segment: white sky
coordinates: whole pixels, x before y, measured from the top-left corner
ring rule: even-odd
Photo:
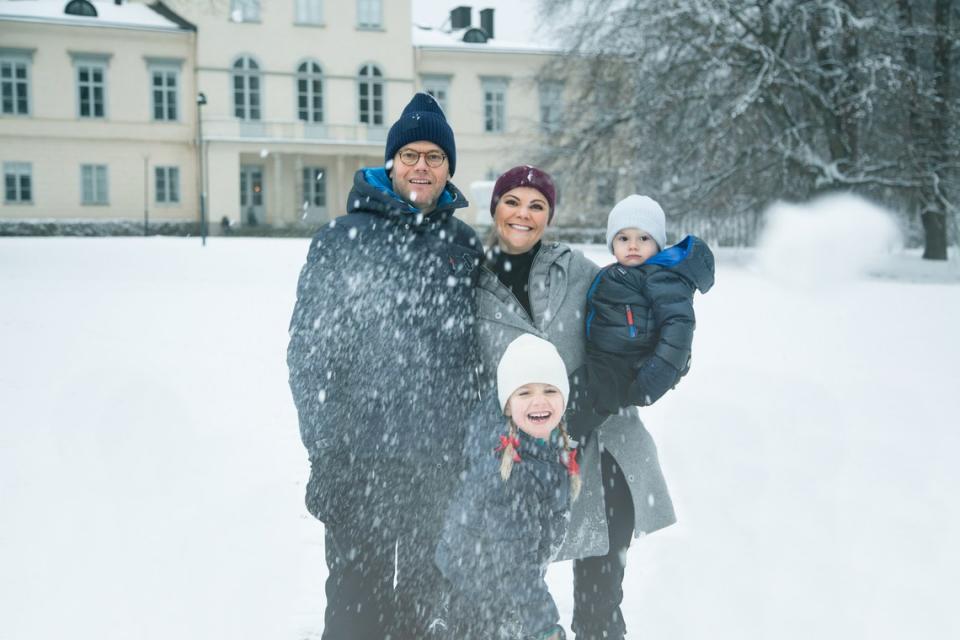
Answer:
[[[473,10],[472,24],[479,25],[479,11],[486,8],[495,8],[494,20],[495,34],[496,39],[511,42],[525,42],[531,40],[544,44],[546,38],[543,29],[539,28],[538,0],[477,0],[473,2],[469,0],[413,0],[412,5],[413,23],[436,27],[445,26],[451,9],[458,6],[471,6]]]

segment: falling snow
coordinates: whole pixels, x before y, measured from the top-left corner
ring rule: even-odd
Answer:
[[[0,300],[4,301],[0,349],[0,406],[4,407],[0,469],[4,513],[0,545],[1,638],[297,640],[320,637],[325,581],[323,527],[303,511],[307,467],[282,358],[296,281],[309,240],[210,238],[205,249],[196,238],[0,239]],[[718,250],[717,289],[698,299],[692,370],[677,388],[642,414],[657,443],[680,523],[634,542],[628,554],[624,615],[631,636],[679,640],[759,638],[840,640],[960,637],[953,587],[960,569],[960,510],[949,489],[960,485],[960,434],[951,420],[960,342],[951,338],[960,324],[960,264],[922,261],[915,252],[877,253],[835,282],[789,280],[763,249]],[[572,608],[571,563],[553,564],[547,578],[568,629]],[[809,249],[843,226],[827,224],[817,231],[795,229],[810,240],[797,250],[782,248],[782,261],[804,269]],[[599,245],[587,253],[601,263],[611,258]]]

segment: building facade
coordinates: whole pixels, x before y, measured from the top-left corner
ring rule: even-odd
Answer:
[[[197,214],[197,155],[195,151],[194,32],[141,5],[123,7],[103,2],[33,0],[32,2],[0,2],[0,160],[5,180],[0,220],[103,222],[142,219],[192,221]]]
[[[470,222],[488,223],[489,181],[507,168],[526,159],[542,128],[562,105],[562,85],[540,78],[540,69],[552,52],[537,47],[499,42],[494,36],[494,10],[481,11],[476,25],[469,7],[454,9],[444,30],[412,26],[410,0],[216,0],[171,0],[151,3],[74,0],[0,0],[0,158],[3,162],[5,189],[0,221],[165,221],[196,225],[202,210],[213,233],[241,228],[310,230],[342,213],[357,168],[382,164],[386,132],[415,91],[423,89],[438,97],[456,134],[459,168],[453,180],[476,205],[461,215]]]

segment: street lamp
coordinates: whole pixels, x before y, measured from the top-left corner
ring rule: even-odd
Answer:
[[[198,144],[197,142],[200,186],[199,190],[200,218],[200,230],[203,247],[206,243],[207,227],[206,218],[205,165],[204,160],[202,126],[201,108],[208,103],[204,92],[199,92],[196,97],[197,111],[197,132]]]

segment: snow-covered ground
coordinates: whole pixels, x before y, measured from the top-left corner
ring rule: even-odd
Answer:
[[[307,467],[286,382],[286,332],[297,275],[309,241],[212,238],[203,250],[198,239],[0,239],[0,637],[4,640],[294,640],[319,637],[324,603],[322,525],[306,515],[301,500]],[[960,263],[923,263],[914,252],[886,253],[882,260],[840,260],[832,244],[786,242],[798,227],[788,223],[763,251],[719,251],[716,288],[696,301],[698,322],[692,373],[644,417],[657,442],[681,522],[638,542],[630,549],[625,608],[630,637],[684,639],[960,638],[954,587],[960,573],[960,507],[954,493],[960,483],[957,389],[960,385]],[[548,579],[568,624],[572,606],[570,565],[553,565]],[[601,247],[585,248],[598,262],[608,259]]]

